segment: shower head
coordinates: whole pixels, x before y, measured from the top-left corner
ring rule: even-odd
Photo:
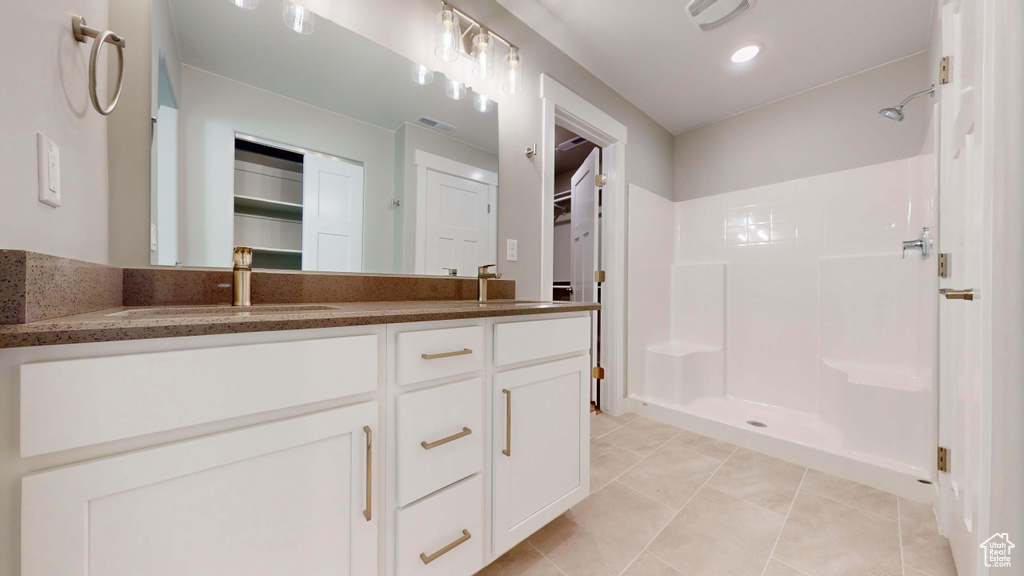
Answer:
[[[885,108],[880,110],[878,114],[901,123],[905,117],[903,110],[904,106],[913,99],[926,95],[934,96],[934,84],[932,84],[929,89],[912,94],[905,99],[898,105],[892,108]]]

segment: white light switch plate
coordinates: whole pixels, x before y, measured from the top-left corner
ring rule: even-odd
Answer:
[[[61,192],[60,159],[59,147],[43,134],[37,132],[37,155],[39,188],[38,195],[39,201],[54,207],[61,207]]]
[[[518,260],[518,244],[517,240],[513,239],[507,239],[507,246],[506,261],[514,262]]]

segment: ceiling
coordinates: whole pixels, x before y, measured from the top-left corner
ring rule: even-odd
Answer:
[[[421,86],[412,81],[413,65],[409,60],[324,18],[317,18],[313,35],[306,36],[295,33],[284,24],[281,2],[260,2],[255,10],[241,10],[226,0],[170,0],[171,15],[182,60],[184,64],[270,91],[324,109],[393,131],[406,122],[414,122],[422,115],[456,126],[452,137],[496,154],[498,150],[497,103],[491,112],[481,113],[473,109],[472,96],[456,101],[447,97],[444,91],[445,77],[437,72],[431,85]]]
[[[555,150],[555,174],[559,174],[570,171],[574,171],[578,169],[597,145],[588,141],[573,148],[563,151]],[[555,144],[557,145],[577,137],[578,135],[571,131],[561,126],[556,124],[555,129]]]
[[[759,0],[751,10],[718,28],[701,33],[686,16],[686,0],[647,0],[627,3],[620,0],[497,0],[500,4],[670,131],[676,134],[928,49],[935,0]],[[761,54],[746,64],[733,64],[729,58],[736,49],[747,44],[760,44]]]

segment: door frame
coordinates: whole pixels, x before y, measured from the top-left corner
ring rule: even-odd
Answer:
[[[627,141],[627,127],[547,75],[541,74],[540,91],[543,109],[543,129],[540,150],[542,170],[541,253],[540,298],[547,301],[553,299],[553,277],[555,169],[555,124],[559,124],[602,147],[602,170],[607,176],[607,183],[603,188],[601,212],[603,224],[600,228],[600,255],[601,269],[606,271],[607,279],[601,286],[602,313],[600,330],[603,338],[601,363],[606,372],[600,399],[602,409],[616,415],[625,409],[625,338],[626,316],[625,304],[626,280],[625,245],[626,240],[627,194],[625,171],[625,156]]]
[[[488,185],[488,203],[491,208],[488,214],[488,252],[492,262],[497,263],[497,198],[498,176],[497,173],[417,149],[414,152],[414,162],[416,169],[415,238],[415,256],[414,273],[423,275],[426,268],[426,232],[427,212],[426,208],[427,190],[427,171],[431,170]]]

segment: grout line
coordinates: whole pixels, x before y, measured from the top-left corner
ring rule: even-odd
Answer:
[[[805,468],[796,492],[784,517],[783,522],[771,551],[762,572],[762,576],[767,575],[767,570],[774,556],[774,554],[780,540],[786,524],[787,523],[804,482],[809,469]]]
[[[903,532],[902,520],[901,515],[900,498],[897,496],[897,524],[900,547],[901,575],[905,576],[906,572],[906,565],[904,556],[902,532]]]
[[[550,564],[555,567],[558,572],[564,576],[568,576],[556,563],[549,558],[535,545],[531,542],[529,536],[524,542],[536,551]]]
[[[772,560],[789,568],[798,574],[802,576],[807,576],[806,573],[795,568],[790,565],[775,558],[769,558],[769,565]]]
[[[899,519],[898,503],[897,506],[897,519],[895,520],[846,502],[841,501],[836,499],[819,493],[809,489],[805,489],[808,493],[854,509],[865,513],[877,518],[892,522],[899,523]]]
[[[634,563],[646,552],[650,554],[662,562],[679,572],[674,565],[667,562],[649,550],[649,547],[679,515],[693,499],[707,484],[710,479],[725,465],[735,452],[735,449],[732,454],[720,463],[719,465],[681,507],[673,515],[669,520],[649,541],[631,562],[618,574],[620,576]]]

